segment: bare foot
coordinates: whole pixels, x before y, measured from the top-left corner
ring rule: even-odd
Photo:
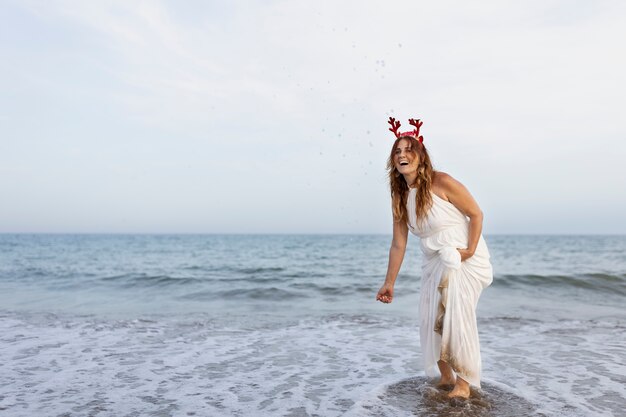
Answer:
[[[461,398],[468,399],[470,396],[470,386],[466,381],[461,378],[457,378],[456,384],[453,389],[448,395],[449,398]]]
[[[457,385],[454,388],[448,395],[449,398],[461,398],[468,399],[470,395],[470,391],[469,388],[465,389],[459,389]]]

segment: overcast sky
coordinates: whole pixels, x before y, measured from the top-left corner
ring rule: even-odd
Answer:
[[[466,184],[485,212],[484,233],[626,233],[626,4],[622,1],[335,1],[22,1],[2,1],[0,10],[0,232],[285,233],[391,233],[391,216],[385,165],[393,139],[386,122],[391,114],[403,122],[412,117],[424,120],[422,131],[436,167]]]

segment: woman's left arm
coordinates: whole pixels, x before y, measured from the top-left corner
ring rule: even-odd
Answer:
[[[483,218],[483,214],[478,204],[464,185],[449,175],[445,175],[442,179],[441,183],[449,201],[465,215],[469,218],[469,227],[467,248],[458,248],[461,255],[461,260],[464,261],[474,255],[476,249],[479,241],[482,230]]]

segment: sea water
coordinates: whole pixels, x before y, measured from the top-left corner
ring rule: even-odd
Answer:
[[[483,388],[473,390],[470,400],[450,400],[424,376],[420,354],[418,308],[421,258],[418,239],[411,239],[391,304],[376,303],[375,294],[384,280],[391,236],[377,235],[0,235],[0,415],[5,416],[404,416],[623,416],[626,402],[626,236],[486,236],[494,268],[494,283],[483,292],[477,312],[483,362]]]

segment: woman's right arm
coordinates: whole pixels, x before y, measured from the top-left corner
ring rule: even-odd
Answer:
[[[388,267],[385,281],[378,293],[376,299],[385,303],[391,302],[393,298],[393,288],[403,260],[407,244],[408,230],[408,226],[405,222],[399,221],[400,222],[394,221],[393,226],[393,237],[389,255]]]

